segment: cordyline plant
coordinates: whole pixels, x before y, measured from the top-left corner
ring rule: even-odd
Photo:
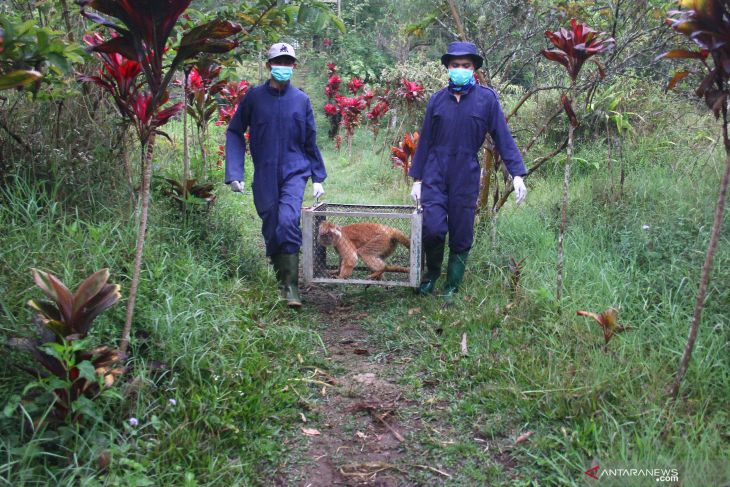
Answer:
[[[618,324],[618,311],[614,308],[609,308],[601,313],[597,313],[585,311],[578,311],[575,313],[579,316],[589,317],[595,320],[603,330],[604,338],[604,351],[606,351],[609,341],[618,333],[626,331],[630,328]]]
[[[123,352],[127,350],[139,281],[147,223],[154,142],[160,126],[170,118],[177,108],[160,109],[168,99],[168,87],[175,73],[185,60],[203,53],[225,53],[236,47],[239,43],[228,38],[241,31],[240,25],[217,19],[190,29],[183,34],[178,45],[174,47],[175,54],[169,62],[165,62],[165,54],[169,47],[168,41],[179,18],[189,6],[192,0],[77,0],[83,16],[95,22],[113,29],[118,35],[92,48],[95,52],[120,55],[141,64],[144,81],[137,97],[132,103],[142,154],[142,181],[140,193],[140,214],[134,266],[126,317],[120,347]],[[92,9],[104,15],[103,16],[88,10]]]
[[[328,101],[324,107],[324,111],[329,121],[330,125],[328,135],[330,139],[335,140],[339,133],[339,129],[342,117],[336,103],[336,97],[340,95],[340,89],[342,84],[342,80],[337,74],[335,63],[327,63],[328,77],[328,81],[324,91]]]
[[[388,100],[388,94],[387,92],[383,95],[378,97],[378,102],[366,115],[369,122],[369,125],[376,139],[379,132],[381,123],[390,108]]]
[[[730,8],[727,1],[717,0],[683,0],[678,2],[681,10],[670,11],[667,22],[674,30],[687,36],[698,46],[700,50],[674,49],[659,57],[694,59],[702,62],[706,72],[696,91],[697,95],[704,98],[707,105],[721,122],[722,132],[726,156],[725,169],[721,181],[710,238],[704,262],[687,342],[679,367],[669,392],[671,399],[676,401],[682,380],[687,370],[699,329],[708,284],[724,215],[725,204],[730,177],[730,139],[728,135],[728,101],[730,94]]]
[[[186,97],[187,103],[187,113],[195,121],[202,159],[202,178],[207,179],[208,168],[206,147],[208,127],[211,121],[218,110],[218,105],[216,97],[226,85],[226,81],[217,79],[222,68],[209,57],[201,59],[195,64],[187,77]]]
[[[50,300],[31,300],[27,303],[34,311],[34,321],[38,328],[38,338],[34,340],[23,338],[12,339],[7,343],[12,347],[27,351],[33,356],[41,367],[40,369],[18,365],[17,367],[47,382],[55,397],[50,417],[56,420],[78,420],[82,414],[89,411],[88,402],[98,397],[102,390],[102,386],[111,387],[119,376],[124,373],[124,367],[118,365],[125,355],[119,350],[104,346],[88,349],[86,339],[93,322],[102,313],[120,300],[119,285],[108,284],[109,269],[103,269],[87,277],[73,294],[54,274],[32,269],[35,283]]]
[[[578,124],[577,117],[573,108],[573,104],[577,98],[576,83],[582,67],[587,60],[595,62],[598,67],[600,76],[604,78],[604,70],[598,61],[591,59],[594,55],[603,53],[615,44],[614,38],[609,38],[603,33],[598,33],[584,24],[578,23],[575,19],[571,19],[570,24],[571,29],[561,28],[556,32],[546,31],[545,35],[556,48],[540,51],[547,59],[560,63],[565,67],[571,81],[570,92],[570,98],[564,93],[561,98],[561,102],[570,120],[568,136],[566,161],[564,168],[563,193],[561,204],[561,218],[558,239],[557,279],[556,298],[559,304],[561,298],[563,283],[564,255],[564,238],[567,221],[567,211],[570,173],[573,154],[573,141],[574,131]]]
[[[413,156],[415,155],[416,150],[419,139],[419,133],[417,132],[410,134],[406,132],[402,141],[398,147],[391,147],[391,160],[394,168],[400,168],[403,172],[404,180],[407,184],[409,181],[408,171],[409,171]]]
[[[360,124],[360,116],[363,110],[367,109],[367,103],[363,96],[346,97],[337,95],[336,99],[337,107],[342,117],[341,125],[345,128],[345,134],[347,139],[348,151],[348,159],[351,159],[352,153],[352,140],[355,130]]]
[[[238,105],[247,92],[250,86],[249,82],[244,79],[239,81],[227,81],[220,91],[219,96],[221,102],[219,105],[219,119],[215,122],[215,126],[228,125],[235,114]]]

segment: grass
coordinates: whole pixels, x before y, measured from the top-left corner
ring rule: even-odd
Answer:
[[[584,485],[584,472],[594,461],[605,467],[677,468],[683,485],[719,485],[728,481],[730,377],[728,342],[730,294],[730,243],[725,236],[720,243],[700,334],[678,407],[667,411],[664,394],[684,345],[706,245],[722,157],[702,150],[694,136],[664,127],[626,144],[628,176],[623,199],[612,190],[605,169],[605,150],[600,143],[583,143],[576,156],[601,163],[599,169],[577,166],[573,176],[566,250],[566,287],[559,311],[555,298],[555,255],[561,170],[554,164],[530,179],[527,203],[517,208],[511,200],[498,215],[494,242],[490,220],[479,223],[463,289],[454,307],[444,310],[438,297],[420,299],[407,290],[343,288],[357,309],[369,312],[363,323],[377,352],[411,360],[401,380],[425,424],[447,427],[455,443],[446,445],[426,427],[407,448],[412,458],[453,472],[451,481],[423,469],[409,473],[416,484],[485,485]],[[321,316],[310,308],[294,314],[277,303],[274,278],[267,267],[249,189],[243,197],[221,186],[211,214],[193,216],[186,224],[166,198],[155,192],[132,345],[129,379],[116,396],[97,402],[101,418],[80,430],[73,427],[32,429],[26,417],[42,413],[44,407],[29,399],[0,418],[0,485],[262,485],[278,469],[293,462],[302,401],[316,401],[315,393],[291,380],[304,375],[306,366],[322,366]],[[18,177],[4,186],[0,208],[0,329],[4,337],[30,333],[30,315],[23,303],[40,293],[33,288],[28,268],[51,270],[72,286],[97,268],[110,267],[113,281],[127,289],[135,234],[123,187],[114,188],[109,179],[81,194]],[[356,134],[352,161],[321,139],[329,174],[326,201],[407,204],[409,189],[381,149],[384,131],[375,143],[367,129]],[[576,310],[601,311],[610,306],[619,309],[620,322],[632,326],[603,349],[602,332],[593,321],[575,315]],[[0,357],[0,397],[19,395],[29,379],[11,366],[28,359],[12,351]],[[91,334],[99,344],[117,340],[124,317],[123,304],[100,317]],[[525,259],[518,302],[509,285],[508,258]],[[166,170],[173,167],[181,147],[160,144],[157,162]],[[526,430],[535,432],[528,442],[514,446],[515,437]],[[461,334],[467,333],[470,356],[460,357]],[[708,133],[713,121],[688,114]],[[111,459],[105,472],[97,466],[101,454]],[[602,479],[602,484],[626,485],[626,479]],[[677,161],[699,161],[699,171]]]

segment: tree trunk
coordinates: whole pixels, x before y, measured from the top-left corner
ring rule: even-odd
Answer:
[[[723,105],[723,133],[726,155],[725,171],[721,182],[720,189],[714,215],[714,219],[709,243],[703,267],[693,315],[693,320],[689,330],[688,340],[672,387],[670,393],[671,400],[677,400],[681,382],[686,373],[697,336],[703,310],[706,293],[723,219],[728,186],[730,182],[730,141],[727,130],[727,107]]]
[[[122,158],[130,196],[131,211],[134,211],[135,205],[135,199],[134,181],[131,161],[130,158],[128,140],[128,128],[125,123],[121,128],[121,146]]]
[[[190,178],[190,162],[188,132],[188,116],[187,112],[188,106],[188,86],[189,70],[184,70],[184,103],[185,103],[183,111],[183,159],[184,157],[183,164],[184,164],[183,171],[183,198],[187,199],[187,187],[186,180]]]
[[[120,349],[124,354],[128,347],[133,316],[139,284],[144,244],[145,240],[148,215],[150,187],[155,136],[153,131],[148,139],[147,143],[142,145],[143,150],[142,179],[140,194],[140,201],[141,207],[140,214],[140,218],[138,230],[133,275],[129,292],[129,299],[127,304],[126,317],[120,345]]]
[[[564,171],[563,192],[561,204],[560,225],[558,239],[558,252],[556,270],[557,278],[556,297],[559,307],[561,302],[564,274],[564,263],[565,259],[564,252],[564,241],[565,231],[567,224],[567,211],[569,192],[569,184],[570,174],[573,152],[573,144],[574,128],[572,123],[569,124],[568,142],[566,152],[566,159]],[[575,101],[575,83],[571,87],[571,106]]]
[[[620,198],[622,201],[624,189],[625,177],[624,157],[623,150],[622,141],[619,134],[617,137],[617,147],[619,155],[620,163],[620,173],[619,200]]]
[[[609,176],[610,192],[612,196],[615,192],[614,185],[613,173],[612,146],[612,142],[610,125],[610,121],[607,117],[605,123],[606,127],[607,141],[608,161],[607,159],[608,166],[607,171]]]
[[[198,129],[198,135],[199,143],[201,151],[202,169],[202,180],[207,180],[207,165],[205,145],[205,139],[204,128],[199,126]]]
[[[68,5],[66,0],[60,0],[62,8],[62,16],[66,29],[67,37],[69,41],[74,42],[74,36],[70,20]]]

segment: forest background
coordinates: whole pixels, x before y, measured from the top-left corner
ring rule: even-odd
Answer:
[[[264,49],[276,40],[294,43],[300,60],[294,82],[311,96],[328,173],[326,200],[347,203],[410,204],[407,168],[429,95],[445,85],[446,73],[438,60],[449,42],[463,38],[475,42],[485,58],[481,81],[496,89],[530,173],[526,205],[515,205],[497,156],[485,149],[476,239],[460,299],[446,310],[438,299],[420,299],[408,291],[352,287],[327,289],[342,298],[365,331],[372,364],[402,364],[398,383],[412,407],[399,413],[433,426],[412,431],[403,449],[401,481],[407,484],[490,485],[583,485],[592,466],[678,469],[678,485],[724,485],[730,481],[730,352],[730,242],[720,230],[727,178],[727,82],[716,62],[730,59],[719,45],[704,52],[664,21],[678,5],[669,0],[557,1],[527,0],[382,1],[332,2],[223,1],[163,2],[129,1],[138,14],[155,7],[154,21],[176,26],[164,37],[110,0],[85,2],[86,17],[68,0],[6,1],[0,7],[0,340],[5,350],[0,359],[0,485],[263,485],[295,483],[309,462],[302,426],[324,429],[316,410],[328,398],[311,370],[334,374],[324,340],[331,310],[312,305],[295,314],[277,301],[275,279],[266,263],[251,195],[232,194],[223,183],[222,148],[227,120],[246,89],[265,80]],[[611,46],[589,59],[573,79],[541,52],[556,47],[544,34],[570,28],[571,18],[596,30]],[[710,22],[727,2],[683,2],[708,8]],[[97,26],[93,13],[115,21],[116,27]],[[126,65],[125,56],[136,57],[141,67]],[[730,32],[726,18],[717,32]]]

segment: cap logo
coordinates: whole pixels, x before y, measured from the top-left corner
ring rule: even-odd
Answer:
[[[287,46],[284,45],[283,47],[282,45],[279,52],[288,52]]]

